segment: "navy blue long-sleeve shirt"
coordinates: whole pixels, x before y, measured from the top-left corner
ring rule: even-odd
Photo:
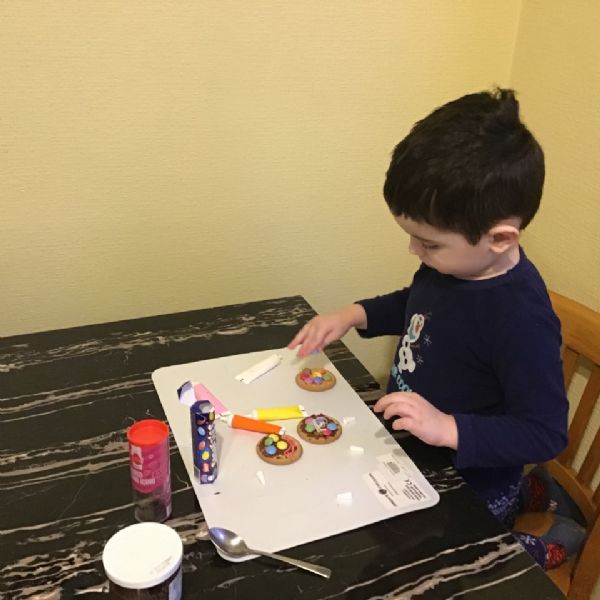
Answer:
[[[560,357],[560,324],[552,309],[545,285],[538,271],[521,250],[519,263],[504,275],[484,280],[463,280],[440,273],[424,265],[417,271],[409,288],[359,302],[367,313],[367,329],[358,331],[361,336],[400,335],[400,340],[386,391],[415,391],[443,412],[454,415],[458,430],[458,447],[454,456],[455,466],[468,483],[488,502],[502,502],[519,485],[524,464],[543,462],[555,457],[566,446],[568,410]]]

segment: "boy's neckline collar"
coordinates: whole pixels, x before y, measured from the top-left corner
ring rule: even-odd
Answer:
[[[422,266],[436,273],[444,283],[455,287],[472,288],[480,289],[494,287],[502,284],[516,276],[523,271],[528,260],[523,248],[519,244],[519,259],[517,263],[506,271],[494,276],[482,279],[463,279],[450,275],[440,273],[434,269],[425,265]]]
[[[493,274],[481,277],[469,278],[464,278],[465,280],[470,281],[481,281],[490,279],[494,279],[502,276],[513,270],[517,266],[521,260],[521,249],[520,245],[510,249],[511,256],[503,255],[503,260],[509,262],[509,265],[504,269],[497,272]],[[457,277],[457,279],[463,279],[458,277]]]

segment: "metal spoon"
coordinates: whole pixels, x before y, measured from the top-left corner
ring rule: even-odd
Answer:
[[[223,528],[215,527],[209,528],[209,535],[212,542],[224,553],[232,557],[241,557],[255,554],[269,557],[298,567],[327,578],[331,576],[332,571],[328,568],[306,562],[277,554],[265,552],[249,548],[241,537],[232,531]]]

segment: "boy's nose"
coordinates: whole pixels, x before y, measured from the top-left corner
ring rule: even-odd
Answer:
[[[408,249],[409,253],[414,255],[419,256],[419,250],[420,248],[417,241],[414,238],[410,237],[410,239]]]

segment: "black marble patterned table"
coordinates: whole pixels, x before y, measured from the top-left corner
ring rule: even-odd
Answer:
[[[163,366],[285,346],[299,326],[315,313],[300,296],[0,339],[0,597],[15,600],[29,599],[106,598],[101,556],[104,543],[116,530],[134,522],[125,429],[138,419],[165,416],[151,380],[151,371]],[[209,541],[195,541],[193,534],[206,528],[176,445],[171,441],[173,516],[167,523],[181,533],[185,543],[183,590],[185,599],[308,599],[312,600],[417,598],[548,599],[564,597],[508,533],[492,517],[452,468],[446,451],[426,446],[410,436],[398,440],[438,491],[441,498],[439,505],[289,550],[287,554],[331,567],[334,573],[330,581],[263,558],[235,565],[220,558]],[[363,399],[371,405],[381,393],[372,377],[341,342],[328,348],[328,356]]]

